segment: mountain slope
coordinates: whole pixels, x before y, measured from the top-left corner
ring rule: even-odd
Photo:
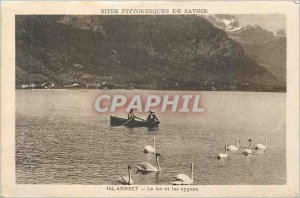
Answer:
[[[238,21],[234,15],[209,15],[205,17],[215,26],[226,31],[230,38],[234,40],[240,44],[244,48],[245,52],[251,59],[255,60],[258,64],[266,69],[272,73],[278,79],[278,83],[283,87],[287,86],[286,85],[286,36],[284,30],[280,30],[276,33],[269,31],[257,25],[255,26],[248,26],[244,27],[240,25]]]
[[[236,90],[271,91],[278,88],[284,90],[277,82],[276,77],[259,65],[245,54],[243,48],[236,42],[229,38],[225,32],[215,27],[204,18],[197,16],[16,16],[16,80],[17,86],[26,83],[56,82],[59,86],[75,82],[88,83],[107,83],[111,86],[120,85],[126,87],[145,88],[150,87],[156,89],[210,90],[214,88],[221,90]]]
[[[275,34],[264,29],[258,26],[250,26],[242,29],[233,33],[229,34],[231,38],[235,40],[242,45],[244,49],[246,54],[248,55],[278,78],[279,81],[284,87],[286,83],[286,37],[279,34],[275,35]]]

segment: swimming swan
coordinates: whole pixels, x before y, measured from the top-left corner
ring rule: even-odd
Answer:
[[[154,166],[147,162],[141,162],[141,163],[136,165],[136,168],[139,170],[137,171],[148,172],[160,172],[161,170],[161,168],[159,164],[159,157],[162,156],[158,153],[156,153],[156,159],[157,167],[159,168],[154,167]]]
[[[134,182],[131,177],[131,167],[129,164],[128,169],[128,176],[125,176],[119,177],[118,183],[119,182],[126,185],[130,185],[134,184]]]
[[[252,139],[249,139],[248,142],[250,142],[249,147],[248,148],[244,150],[242,154],[246,155],[251,154],[252,154],[251,146],[252,144]]]
[[[267,137],[265,137],[265,145],[261,144],[257,144],[255,147],[256,151],[258,149],[266,149],[267,147]]]
[[[153,139],[153,147],[150,145],[146,145],[144,148],[144,152],[147,153],[155,153],[156,152],[155,147],[155,136]]]
[[[230,151],[237,151],[239,148],[239,144],[240,140],[236,139],[236,146],[234,145],[228,145],[227,150]]]
[[[218,159],[227,158],[228,158],[227,149],[227,144],[225,144],[225,153],[219,153],[218,158]]]
[[[174,185],[188,185],[193,183],[193,163],[191,163],[191,170],[190,177],[185,174],[179,174],[174,178],[177,180],[170,182],[170,183]]]

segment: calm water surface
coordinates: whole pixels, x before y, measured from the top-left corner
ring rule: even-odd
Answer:
[[[127,91],[113,90],[109,91],[89,90],[82,92],[78,90],[16,90],[16,178],[18,184],[48,184],[52,183],[63,184],[118,184],[118,176],[127,175],[127,167],[130,163],[133,168],[133,179],[136,184],[169,184],[176,174],[181,173],[190,174],[190,163],[194,162],[194,185],[257,184],[286,184],[285,104],[286,98],[286,93],[223,92],[188,92],[200,95],[204,100],[203,105],[206,112],[194,115],[157,113],[161,123],[159,130],[151,132],[144,128],[129,129],[125,127],[109,128],[109,114],[102,114],[94,112],[94,101],[97,95],[106,93],[115,94],[137,92],[147,94],[147,91]],[[229,158],[225,160],[217,160],[218,153],[224,152],[224,143],[235,144],[235,138],[241,139],[241,147],[247,147],[249,138],[253,138],[253,146],[259,143],[264,144],[264,137],[268,136],[268,148],[266,152],[245,156],[239,153],[229,153]],[[160,162],[163,171],[158,174],[154,173],[144,174],[137,172],[134,165],[145,160],[155,165],[154,155],[142,153],[144,146],[152,143],[152,136],[156,136],[156,149],[162,156]],[[164,94],[168,91],[152,91],[152,93]],[[136,114],[145,118],[147,114]]]

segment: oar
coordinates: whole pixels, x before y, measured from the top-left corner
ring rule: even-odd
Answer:
[[[143,119],[138,117],[134,117],[143,121],[147,121]]]
[[[127,121],[122,125],[120,126],[124,126],[134,118],[133,116],[132,118]]]

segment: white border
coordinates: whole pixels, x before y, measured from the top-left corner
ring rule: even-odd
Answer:
[[[162,197],[218,197],[222,196],[239,197],[245,196],[250,197],[259,196],[278,197],[284,196],[294,197],[298,196],[299,190],[299,97],[299,6],[291,2],[278,2],[256,1],[250,2],[226,1],[190,1],[186,2],[178,1],[150,1],[122,2],[118,1],[88,2],[38,2],[1,2],[1,103],[1,191],[2,195],[12,197],[66,197],[64,196],[80,197],[153,197],[157,196]],[[287,24],[287,104],[286,111],[287,149],[287,185],[206,185],[198,186],[200,191],[187,193],[179,192],[132,192],[128,191],[122,192],[111,192],[105,190],[106,185],[16,185],[15,180],[15,73],[15,15],[26,14],[54,14],[99,15],[101,8],[202,8],[208,9],[209,14],[286,14]],[[165,187],[163,184],[159,187]]]

